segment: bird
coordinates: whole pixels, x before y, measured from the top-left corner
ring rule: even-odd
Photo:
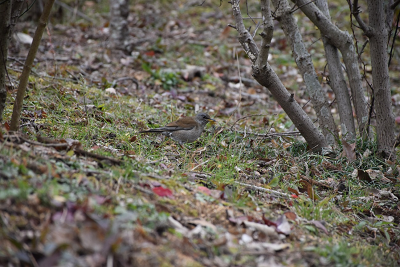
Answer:
[[[215,121],[214,119],[211,119],[209,115],[205,113],[199,113],[192,117],[183,117],[174,122],[172,122],[162,127],[141,131],[138,133],[160,133],[171,138],[175,141],[179,143],[180,146],[185,143],[191,143],[197,140],[201,135],[204,129],[208,122]]]

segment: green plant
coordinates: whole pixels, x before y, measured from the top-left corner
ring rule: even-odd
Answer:
[[[142,66],[143,70],[150,74],[151,76],[152,83],[156,84],[160,84],[165,90],[169,90],[175,87],[180,83],[180,79],[178,75],[174,72],[172,72],[162,71],[161,69],[153,70],[151,68],[149,64],[147,63],[142,63]]]

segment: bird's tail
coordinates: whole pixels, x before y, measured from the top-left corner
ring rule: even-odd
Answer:
[[[163,132],[166,130],[158,129],[151,129],[147,130],[139,131],[139,133],[158,133]]]

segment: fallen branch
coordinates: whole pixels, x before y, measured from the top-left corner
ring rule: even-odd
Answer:
[[[106,160],[114,164],[118,165],[122,163],[122,161],[117,159],[105,156],[100,155],[90,152],[86,151],[81,148],[82,146],[80,142],[76,140],[70,139],[66,139],[58,140],[40,136],[37,136],[38,142],[29,139],[21,135],[17,134],[13,134],[11,135],[4,135],[4,138],[13,142],[21,143],[21,141],[34,145],[46,147],[52,147],[58,150],[73,150],[76,155],[89,157],[100,160]]]
[[[261,191],[266,192],[277,197],[285,198],[288,199],[292,198],[290,194],[284,193],[274,190],[261,187],[241,182],[236,181],[233,183],[240,185],[245,186],[250,190],[257,190]],[[190,172],[190,174],[194,176],[194,178],[205,181],[206,180],[213,177],[212,176],[212,175],[205,173]]]
[[[94,158],[100,160],[105,160],[109,161],[114,164],[118,165],[122,163],[122,161],[120,160],[105,156],[100,155],[90,152],[84,150],[79,148],[75,148],[77,149],[73,149],[74,153],[78,155],[83,156]]]
[[[266,192],[277,197],[282,197],[288,199],[292,198],[290,194],[284,193],[270,189],[249,184],[236,181],[233,183],[238,184],[244,186],[251,190],[257,190],[261,191]]]

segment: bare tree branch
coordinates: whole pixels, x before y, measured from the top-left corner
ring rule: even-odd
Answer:
[[[245,28],[242,17],[239,4],[240,1],[237,1],[233,0],[231,1],[233,14],[235,18],[236,26],[236,30],[237,30],[239,34],[239,38],[238,39],[242,46],[245,52],[253,63],[255,63],[256,59],[258,58],[259,50],[254,40],[248,30]]]
[[[268,63],[263,53],[263,60],[258,60],[259,52],[258,48],[249,32],[245,29],[239,5],[239,0],[232,0],[231,2],[233,14],[236,22],[236,28],[239,34],[239,41],[248,56],[253,63],[253,76],[258,82],[269,90],[289,117],[310,146],[313,151],[322,152],[328,147],[327,143],[323,135],[318,130],[308,116],[296,101],[288,101],[291,95],[284,86],[277,75]],[[272,33],[269,33],[268,24],[266,22],[267,29],[262,29],[265,34],[266,42],[270,42],[269,38]],[[266,9],[262,11],[269,15],[264,16],[264,20],[269,18],[272,21],[269,9]],[[264,5],[268,5],[269,1],[265,0]],[[268,47],[262,47],[264,50]]]
[[[399,25],[398,27],[400,20],[400,11],[397,16],[395,27],[396,27],[393,37],[392,43],[389,55],[388,66],[390,66],[391,61],[393,54],[393,49],[395,45],[395,41],[397,36],[397,31],[398,33]]]
[[[394,10],[397,6],[398,4],[399,6],[400,0],[397,0],[397,1],[393,3],[390,7],[390,8]]]
[[[261,46],[260,53],[255,64],[260,68],[261,68],[261,66],[266,64],[268,60],[269,51],[273,34],[273,26],[269,0],[260,0],[262,17],[263,17],[263,33],[262,31],[260,35],[262,38],[262,42]]]
[[[361,18],[359,14],[361,13],[360,7],[358,5],[358,0],[354,0],[353,4],[352,5],[351,0],[348,0],[349,7],[351,11],[351,13],[356,19],[360,27],[368,37],[371,33],[371,29]]]

